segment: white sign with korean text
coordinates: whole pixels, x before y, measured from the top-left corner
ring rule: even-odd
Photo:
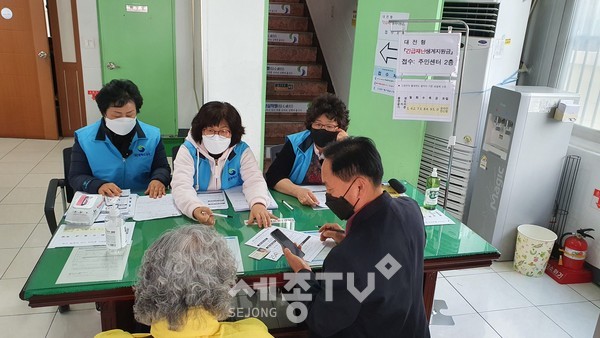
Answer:
[[[431,121],[448,122],[452,121],[454,106],[456,81],[443,80],[405,80],[397,79],[396,84],[394,106],[393,119],[402,120],[416,120]]]
[[[406,33],[399,36],[399,47],[396,73],[400,76],[407,75],[443,75],[455,77],[457,75],[461,33]]]
[[[406,20],[410,17],[408,13],[392,12],[381,12],[379,21],[378,38],[375,51],[374,67],[372,85],[372,91],[376,93],[392,96],[394,95],[394,87],[396,76],[396,70],[398,55],[398,46],[400,30],[392,30],[392,25],[389,21],[396,20]]]

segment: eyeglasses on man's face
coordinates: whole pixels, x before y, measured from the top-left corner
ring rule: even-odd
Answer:
[[[222,137],[225,137],[230,138],[231,136],[231,131],[228,129],[208,128],[204,128],[202,134],[206,136],[211,136],[218,135]]]
[[[315,129],[324,129],[327,131],[333,132],[337,130],[338,126],[337,125],[323,124],[319,122],[313,122],[312,124],[312,128]]]

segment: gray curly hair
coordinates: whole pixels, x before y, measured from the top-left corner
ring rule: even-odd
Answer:
[[[188,309],[199,307],[207,311],[219,320],[226,319],[232,298],[228,292],[235,283],[236,263],[223,238],[211,227],[200,225],[193,225],[174,229],[164,234],[146,251],[135,288],[135,298],[134,311],[136,320],[147,325],[166,319],[171,330],[178,330],[184,323]]]

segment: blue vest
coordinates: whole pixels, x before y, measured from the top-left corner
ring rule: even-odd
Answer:
[[[291,143],[291,144],[296,157],[289,177],[292,182],[298,185],[303,183],[312,159],[314,147],[314,143],[310,137],[310,130],[305,130],[305,131],[286,136]]]
[[[94,177],[103,180],[114,183],[122,189],[130,189],[133,191],[145,190],[150,182],[152,164],[157,145],[159,144],[161,137],[159,128],[137,121],[143,133],[138,132],[134,135],[130,147],[131,155],[124,159],[119,151],[112,143],[106,135],[101,139],[97,139],[98,132],[102,121],[100,120],[93,124],[79,129],[74,133],[78,141],[86,156]]]
[[[223,166],[221,177],[221,188],[223,190],[242,185],[243,181],[241,175],[241,159],[243,152],[249,147],[245,142],[241,141],[236,145],[233,148]],[[188,150],[195,164],[195,170],[193,180],[196,192],[207,191],[211,175],[211,167],[208,159],[202,154],[199,154],[196,148],[190,141],[185,140],[184,145]]]

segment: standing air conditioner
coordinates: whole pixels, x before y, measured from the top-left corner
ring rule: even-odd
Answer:
[[[487,110],[490,92],[493,85],[504,84],[517,76],[530,8],[531,0],[459,0],[445,2],[442,19],[463,20],[469,25],[469,35],[466,60],[464,67],[458,109],[455,113],[456,125],[456,144],[454,150],[448,196],[447,209],[457,218],[466,221],[472,192],[471,184],[477,163],[473,160],[479,158],[480,146]],[[448,139],[453,133],[453,123],[428,122],[426,130],[419,175],[418,187],[424,192],[427,178],[434,167],[438,168],[442,182],[440,193],[440,205],[444,202],[446,181],[449,158]],[[446,31],[448,25],[442,24],[441,31]],[[453,27],[453,32],[459,32],[461,27]]]

